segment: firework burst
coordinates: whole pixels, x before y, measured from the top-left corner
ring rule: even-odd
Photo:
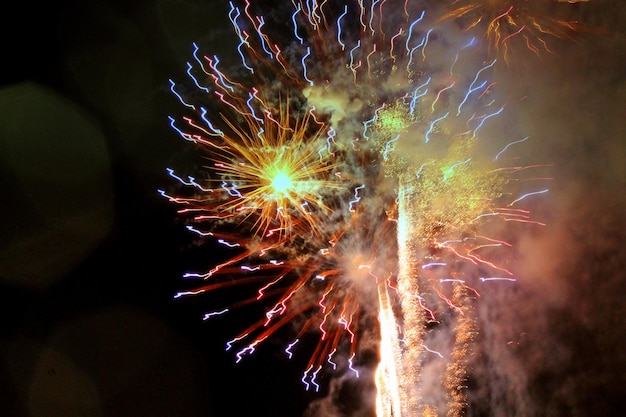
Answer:
[[[380,363],[377,374],[379,416],[427,415],[441,411],[426,386],[445,398],[447,415],[460,415],[465,407],[466,366],[476,328],[472,312],[479,285],[489,281],[514,281],[513,273],[495,261],[510,244],[497,237],[481,235],[481,226],[492,221],[535,223],[528,212],[516,207],[520,201],[545,189],[520,194],[519,181],[531,167],[502,163],[510,147],[526,139],[514,141],[487,159],[484,142],[500,141],[482,133],[486,125],[503,112],[487,76],[496,62],[476,58],[473,38],[455,47],[443,32],[421,24],[426,13],[405,2],[381,1],[349,3],[343,6],[294,1],[290,11],[278,10],[270,23],[247,1],[242,9],[232,4],[229,17],[239,41],[238,51],[244,75],[235,83],[218,68],[218,57],[200,56],[196,46],[187,74],[216,110],[211,112],[180,94],[177,84],[171,81],[172,90],[190,114],[171,120],[171,127],[200,150],[205,160],[201,180],[169,173],[188,191],[186,195],[161,194],[181,206],[179,214],[188,220],[188,230],[219,242],[230,255],[206,272],[189,272],[185,277],[202,281],[176,297],[195,295],[232,286],[254,286],[253,296],[206,313],[205,318],[224,315],[236,307],[250,303],[262,303],[267,308],[261,318],[226,342],[239,362],[267,338],[289,324],[296,330],[284,349],[290,358],[306,335],[317,335],[302,381],[306,388],[318,390],[323,367],[359,375],[354,361],[359,359],[361,334],[375,334],[379,342]],[[441,371],[441,381],[421,381],[422,368],[434,360]],[[433,334],[442,327],[452,336],[447,349],[431,345]]]

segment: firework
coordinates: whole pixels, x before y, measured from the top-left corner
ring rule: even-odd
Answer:
[[[482,236],[481,228],[485,223],[514,221],[538,224],[519,206],[528,197],[546,192],[546,188],[525,190],[521,180],[534,167],[505,164],[510,148],[527,139],[511,141],[496,153],[485,153],[490,137],[482,132],[506,107],[498,102],[488,75],[497,60],[476,59],[473,38],[451,48],[446,33],[422,24],[425,13],[401,1],[350,2],[344,5],[293,1],[291,11],[277,10],[271,23],[248,1],[241,9],[231,3],[229,18],[240,42],[237,49],[243,73],[234,81],[218,68],[219,58],[202,56],[196,45],[187,73],[201,94],[192,101],[173,80],[170,87],[189,113],[170,120],[172,128],[199,150],[204,160],[199,176],[184,176],[168,170],[181,188],[176,193],[160,192],[180,207],[179,214],[188,221],[188,229],[203,239],[211,238],[231,254],[207,271],[186,273],[186,277],[198,283],[175,296],[190,296],[235,286],[251,286],[253,295],[206,312],[205,319],[228,314],[232,309],[250,303],[263,303],[266,313],[226,343],[238,362],[287,324],[296,330],[284,349],[287,356],[306,349],[311,356],[301,379],[306,388],[318,390],[323,368],[359,375],[355,362],[363,348],[358,335],[374,333],[379,341],[377,414],[381,416],[429,415],[438,412],[459,416],[465,406],[466,366],[476,328],[472,312],[479,286],[490,281],[514,281],[513,273],[495,261],[510,244],[496,236]],[[421,381],[423,367],[437,360],[441,381]],[[449,329],[448,350],[430,344],[439,328]],[[302,338],[317,335],[312,347],[300,347]],[[440,410],[435,396],[445,396],[445,410]]]
[[[537,0],[533,1],[523,0],[450,0],[450,9],[440,17],[439,21],[454,20],[459,22],[465,30],[470,31],[478,27],[486,36],[490,55],[502,57],[505,62],[510,62],[511,57],[521,50],[527,50],[537,55],[547,52],[552,53],[552,46],[555,40],[562,39],[572,39],[573,35],[581,28],[577,21],[557,17],[556,0]]]

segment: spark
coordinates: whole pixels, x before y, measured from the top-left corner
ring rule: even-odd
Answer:
[[[497,153],[494,159],[495,160],[496,160],[511,146],[515,144],[521,143],[527,140],[528,140],[529,136],[526,136],[525,138],[515,141],[511,142],[504,147],[501,151]]]
[[[512,206],[518,202],[530,196],[541,194],[545,193],[549,191],[549,189],[545,189],[543,190],[534,192],[530,192],[523,195],[513,201],[514,202],[509,203],[509,206]]]
[[[218,311],[206,313],[205,314],[203,318],[203,320],[207,320],[212,317],[222,315],[228,312],[229,310],[228,308],[224,308],[224,309]]]
[[[440,358],[443,359],[444,357],[440,352],[430,349],[425,345],[422,345],[427,352],[434,354]]]

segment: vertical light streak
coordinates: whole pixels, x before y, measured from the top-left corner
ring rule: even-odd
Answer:
[[[389,299],[388,286],[379,283],[378,287],[380,336],[379,351],[380,359],[377,367],[375,380],[377,388],[376,410],[377,416],[402,416],[402,400],[400,390],[400,382],[402,367],[402,357],[399,348],[400,336],[398,332],[398,323],[394,314],[391,301]]]
[[[401,346],[402,354],[400,360],[396,361],[397,371],[400,375],[397,382],[400,395],[400,411],[399,416],[407,417],[415,415],[415,411],[420,410],[421,398],[419,393],[415,391],[420,379],[420,358],[422,351],[424,332],[425,314],[419,300],[420,287],[417,274],[419,270],[421,249],[417,245],[421,238],[415,235],[414,224],[419,220],[410,207],[411,196],[409,188],[400,182],[398,194],[398,215],[397,230],[398,252],[398,271],[397,286],[402,314],[401,323],[402,332],[401,337]]]
[[[468,372],[467,367],[471,353],[471,347],[477,333],[477,328],[475,315],[473,311],[473,299],[477,294],[459,283],[453,283],[453,289],[452,302],[460,307],[456,318],[456,323],[454,326],[454,337],[452,350],[450,354],[450,360],[447,365],[443,377],[447,400],[446,415],[451,417],[464,415],[463,414],[467,406],[467,401],[465,391]]]

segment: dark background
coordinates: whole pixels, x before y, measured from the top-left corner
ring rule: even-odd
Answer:
[[[271,347],[260,349],[257,359],[235,366],[233,354],[224,352],[225,342],[242,329],[227,322],[208,325],[201,320],[212,298],[176,300],[172,296],[185,285],[181,278],[193,256],[192,238],[176,220],[175,207],[156,192],[174,184],[165,169],[185,159],[185,142],[169,126],[168,114],[180,115],[180,104],[169,90],[168,78],[185,79],[186,61],[191,60],[192,41],[212,47],[210,53],[231,55],[235,44],[230,33],[227,2],[125,1],[66,1],[13,5],[10,12],[3,12],[0,111],[2,193],[0,259],[0,415],[4,417],[41,416],[211,416],[250,415],[300,416],[308,400],[298,381],[300,369],[275,358]],[[210,254],[196,265],[208,266],[214,262]]]
[[[167,115],[180,113],[180,104],[170,92],[168,78],[182,79],[195,41],[217,56],[232,56],[236,46],[227,17],[228,2],[171,0],[63,1],[32,5],[24,2],[3,13],[0,106],[0,193],[0,417],[39,416],[301,416],[311,401],[327,395],[306,393],[299,382],[304,363],[288,362],[272,341],[237,366],[224,348],[225,341],[242,329],[233,322],[202,322],[213,298],[173,299],[183,285],[181,275],[192,263],[211,265],[210,253],[200,260],[190,237],[176,220],[175,209],[156,192],[172,183],[164,169],[185,160],[187,149],[169,125]],[[543,354],[523,352],[524,359],[545,358],[553,347],[559,366],[530,374],[525,383],[534,385],[537,415],[618,416],[624,390],[624,218],[624,119],[626,115],[623,30],[625,6],[606,1],[591,0],[585,16],[592,24],[609,27],[602,37],[565,50],[563,59],[550,58],[524,77],[536,80],[537,86],[529,95],[535,109],[524,116],[547,145],[536,150],[560,164],[553,213],[554,231],[527,250],[540,256],[528,273],[535,276],[543,264],[554,276],[550,284],[532,281],[530,293],[539,293],[550,307],[520,314],[536,331],[533,337],[550,341],[536,346]]]

